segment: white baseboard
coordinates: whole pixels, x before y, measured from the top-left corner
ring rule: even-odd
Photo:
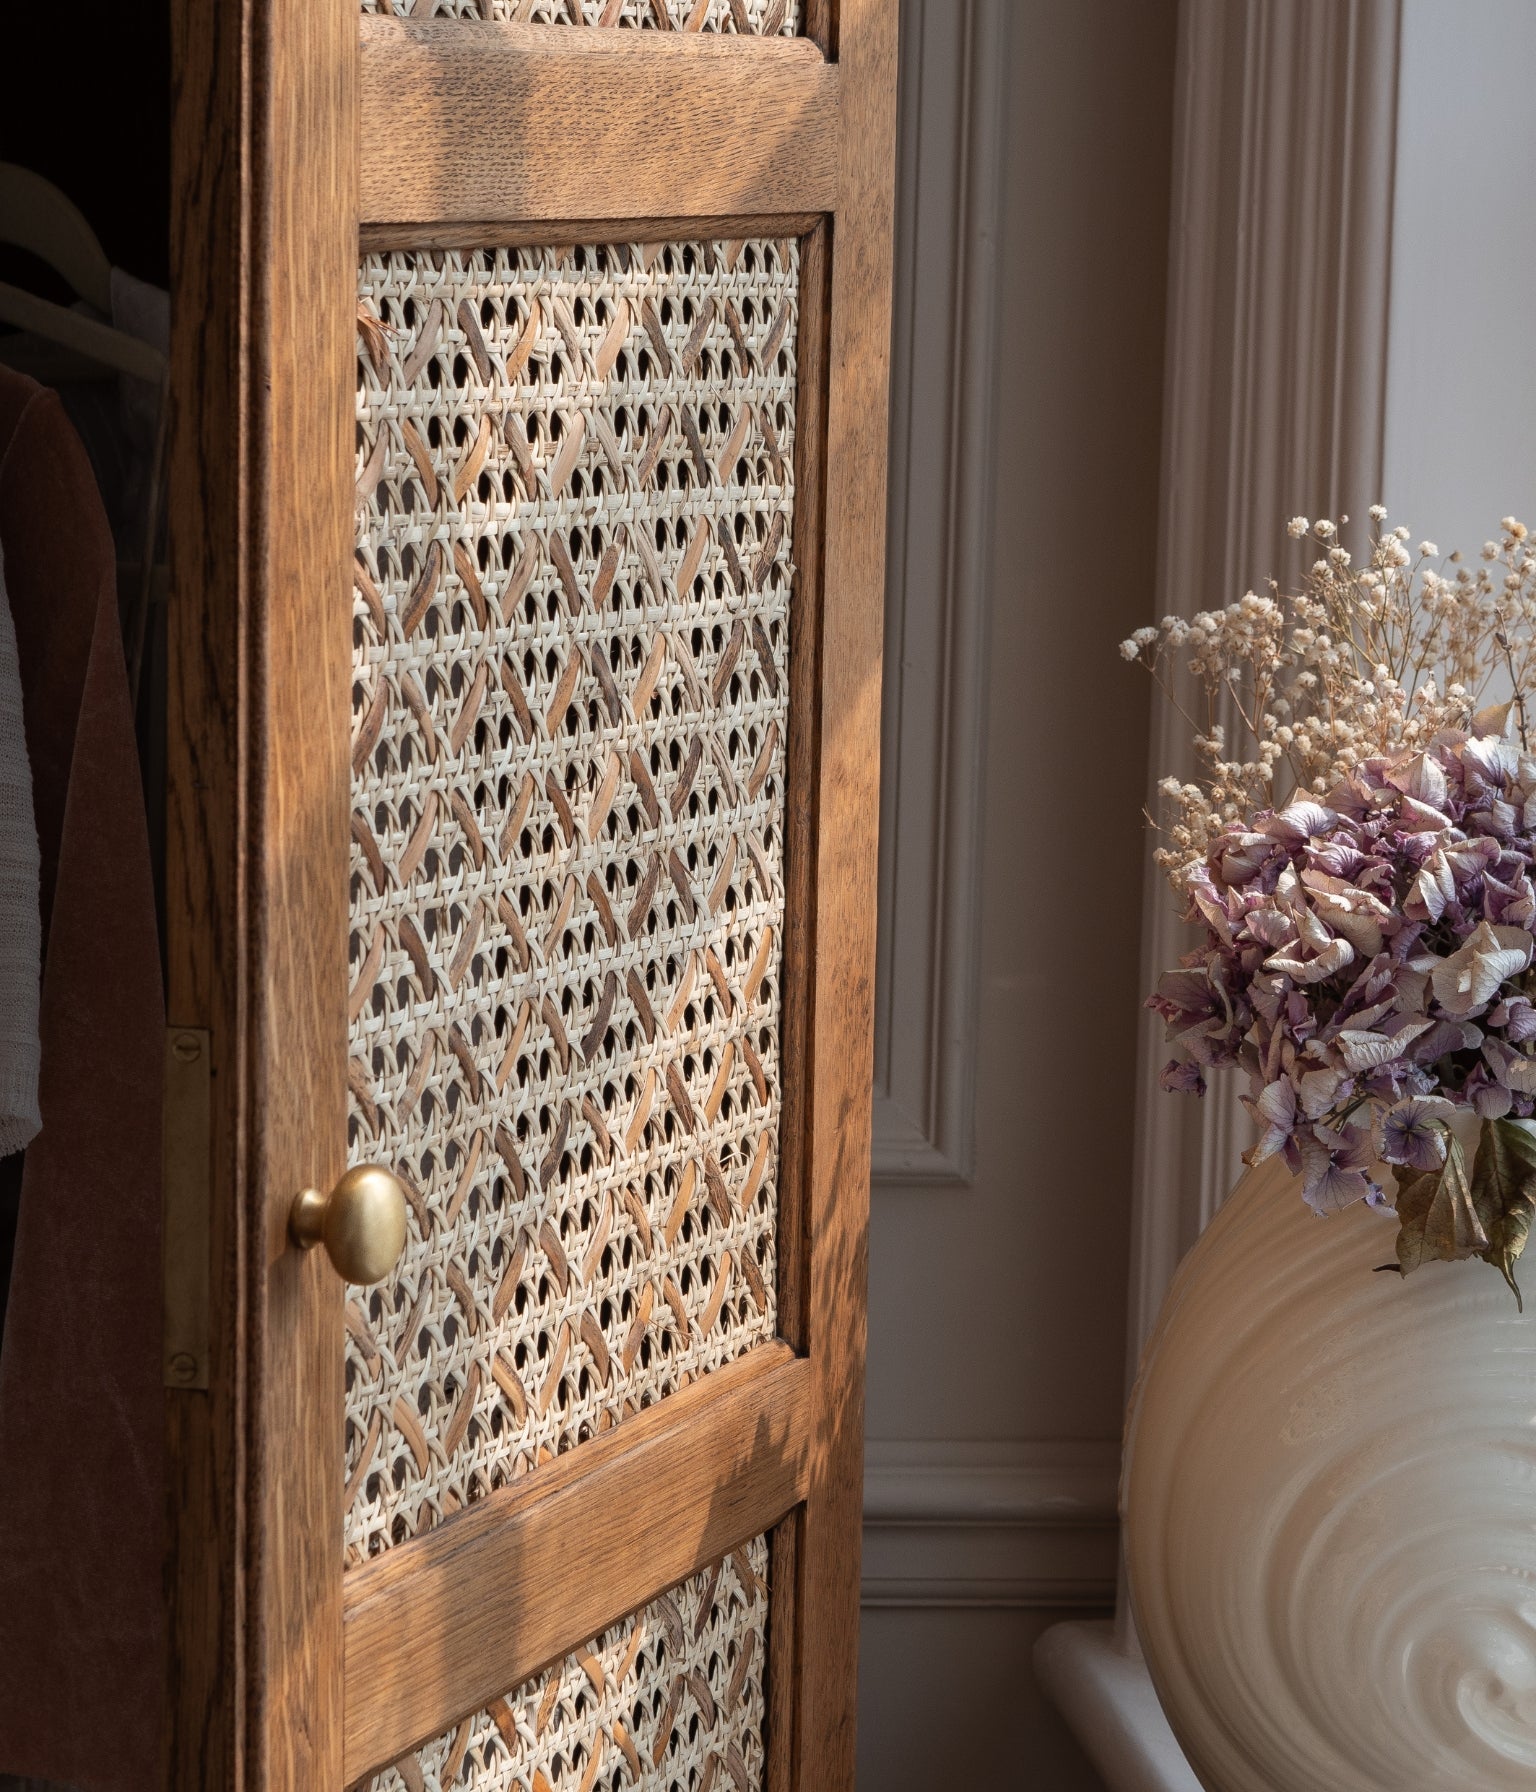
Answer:
[[[1072,1622],[1047,1629],[1034,1648],[1034,1668],[1041,1685],[1067,1721],[1111,1792],[1200,1792],[1199,1783],[1180,1750],[1158,1702],[1145,1664],[1138,1653],[1126,1653],[1117,1646],[1112,1624]]]
[[[1115,1441],[982,1443],[940,1441],[896,1442],[873,1440],[866,1444],[862,1600],[865,1607],[996,1607],[1105,1608],[1114,1601],[1118,1539],[1116,1499],[1120,1447]]]

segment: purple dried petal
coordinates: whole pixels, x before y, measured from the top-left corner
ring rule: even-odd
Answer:
[[[1259,820],[1258,824],[1265,833],[1289,845],[1300,845],[1317,836],[1326,834],[1340,819],[1336,812],[1310,800],[1302,800]]]
[[[1450,792],[1445,773],[1435,758],[1422,750],[1396,759],[1385,772],[1385,782],[1411,799],[1415,799],[1435,809],[1442,809]]]
[[[1317,983],[1336,974],[1355,960],[1355,948],[1344,938],[1335,938],[1320,952],[1310,958],[1303,958],[1290,951],[1282,951],[1265,960],[1265,968],[1291,977],[1295,982],[1308,985]]]
[[[1444,1128],[1456,1111],[1453,1104],[1442,1097],[1405,1099],[1382,1116],[1380,1145],[1383,1158],[1388,1162],[1423,1171],[1436,1171],[1445,1160],[1446,1150]]]
[[[1446,1014],[1462,1019],[1482,1011],[1504,981],[1518,974],[1532,962],[1533,937],[1519,928],[1493,927],[1481,921],[1459,949],[1436,965],[1430,977],[1437,1003]]]
[[[1484,785],[1502,788],[1517,774],[1519,761],[1518,749],[1512,744],[1497,738],[1468,739],[1461,747],[1459,755],[1463,768],[1469,773],[1469,783],[1474,779],[1480,780]]]
[[[1289,944],[1297,938],[1296,925],[1288,914],[1270,905],[1250,909],[1244,916],[1244,928],[1252,937],[1272,950]]]
[[[1295,1129],[1297,1121],[1296,1090],[1288,1079],[1283,1078],[1267,1085],[1255,1100],[1244,1099],[1257,1124],[1262,1128],[1260,1136],[1245,1158],[1250,1165],[1260,1163],[1284,1147]]]
[[[1536,1008],[1525,996],[1510,996],[1489,1015],[1490,1023],[1500,1028],[1511,1042],[1520,1043],[1536,1038]]]
[[[1484,1060],[1497,1082],[1515,1094],[1536,1095],[1536,1060],[1517,1051],[1503,1041],[1492,1037],[1485,1039],[1483,1046]]]
[[[1477,1087],[1472,1091],[1472,1104],[1476,1112],[1485,1119],[1497,1119],[1507,1116],[1513,1104],[1513,1098],[1510,1090],[1498,1083],[1491,1082]]]
[[[1206,1081],[1200,1065],[1188,1060],[1172,1059],[1164,1066],[1159,1079],[1161,1089],[1168,1092],[1192,1093],[1202,1097],[1206,1091]]]
[[[1302,1164],[1304,1199],[1319,1214],[1333,1213],[1369,1196],[1372,1185],[1359,1167],[1355,1167],[1356,1153],[1348,1149],[1338,1149],[1328,1142],[1336,1136],[1329,1129],[1315,1127],[1311,1135],[1298,1135]]]

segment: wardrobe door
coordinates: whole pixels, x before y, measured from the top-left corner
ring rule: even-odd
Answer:
[[[896,0],[393,0],[178,0],[170,1017],[207,1044],[207,1176],[185,1147],[166,1193],[178,1240],[167,1314],[187,1343],[169,1395],[178,1487],[172,1784],[293,1788],[850,1788],[853,1774]]]

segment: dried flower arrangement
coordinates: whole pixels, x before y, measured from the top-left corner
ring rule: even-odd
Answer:
[[[1192,724],[1200,771],[1194,782],[1162,781],[1168,812],[1158,861],[1203,937],[1150,998],[1178,1052],[1162,1073],[1165,1088],[1203,1093],[1210,1069],[1237,1065],[1251,1084],[1245,1101],[1261,1130],[1247,1162],[1283,1152],[1313,1209],[1326,1214],[1359,1199],[1397,1211],[1397,1266],[1405,1273],[1432,1259],[1484,1258],[1510,1281],[1536,1214],[1536,1067],[1536,763],[1525,712],[1536,674],[1536,542],[1510,517],[1476,569],[1424,542],[1414,554],[1377,505],[1368,561],[1357,568],[1333,521],[1292,520],[1292,537],[1313,536],[1322,550],[1296,595],[1250,593],[1225,609],[1140,630],[1120,647],[1124,658],[1142,663]],[[1205,720],[1193,716],[1175,686],[1203,694]]]

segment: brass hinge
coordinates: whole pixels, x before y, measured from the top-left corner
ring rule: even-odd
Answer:
[[[211,1146],[211,1035],[206,1029],[170,1026],[167,1030],[163,1146],[163,1264],[164,1310],[163,1377],[167,1388],[206,1389],[209,1383]]]

